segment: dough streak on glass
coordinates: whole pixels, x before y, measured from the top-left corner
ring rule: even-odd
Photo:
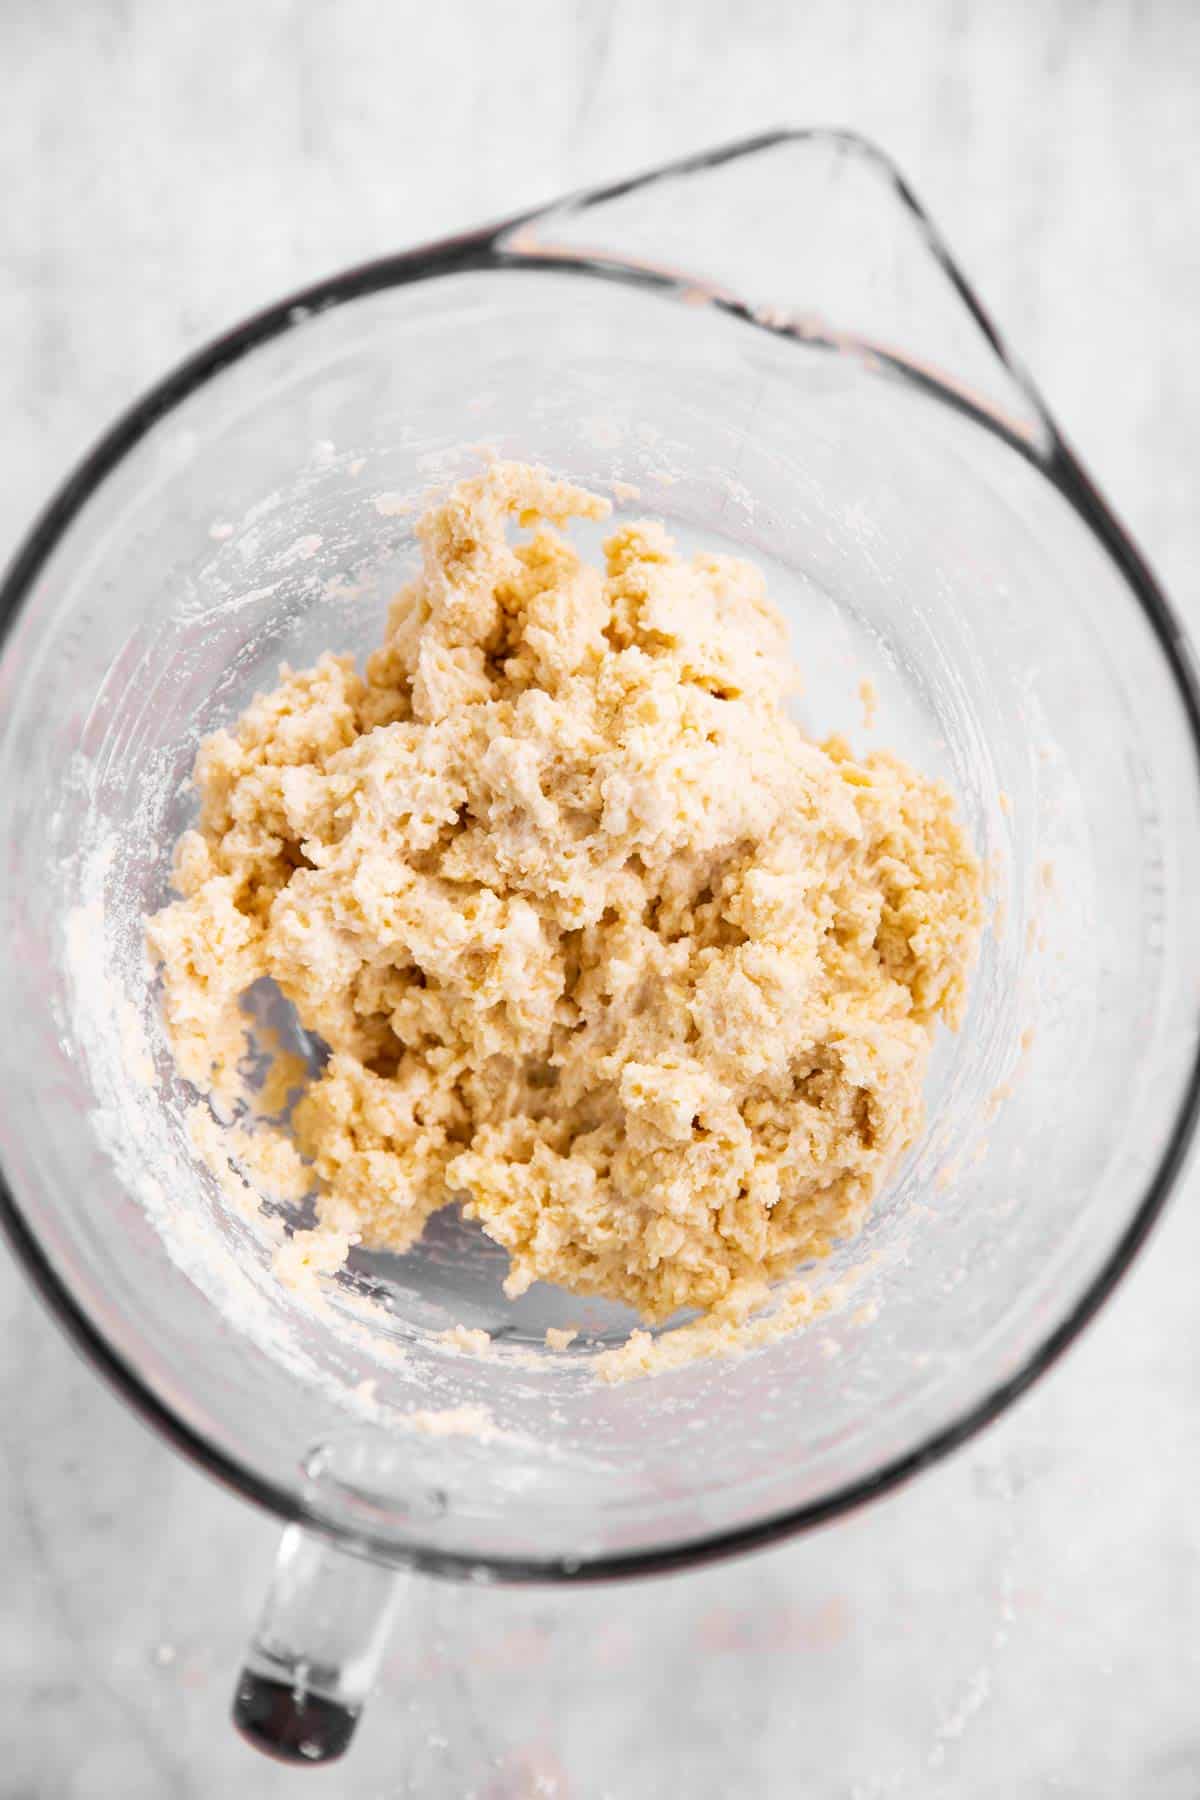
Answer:
[[[384,641],[359,675],[350,657],[329,654],[281,681],[198,751],[199,821],[175,849],[177,900],[147,922],[178,1067],[200,1090],[235,1100],[248,1043],[241,994],[270,975],[331,1053],[292,1114],[296,1142],[316,1173],[320,1232],[402,1252],[452,1198],[508,1252],[510,1296],[539,1279],[631,1304],[650,1323],[688,1307],[730,1315],[777,1277],[856,1232],[888,1171],[918,1131],[933,1025],[958,1025],[981,920],[981,875],[945,788],[884,751],[856,760],[845,741],[809,742],[784,708],[796,678],[783,623],[753,565],[719,554],[680,559],[663,524],[646,520],[613,531],[600,569],[582,560],[564,533],[572,518],[603,519],[608,503],[533,467],[501,462],[456,486],[419,521],[423,566],[392,602]]]

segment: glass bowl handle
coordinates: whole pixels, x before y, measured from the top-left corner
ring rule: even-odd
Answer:
[[[251,1746],[279,1760],[299,1764],[324,1764],[342,1756],[352,1739],[383,1654],[391,1624],[396,1597],[396,1572],[340,1549],[295,1525],[283,1533],[268,1591],[235,1690],[232,1713],[235,1725]]]

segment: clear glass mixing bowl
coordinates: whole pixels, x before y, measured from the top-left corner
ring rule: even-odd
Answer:
[[[2,589],[0,824],[4,847],[0,1124],[5,1220],[18,1254],[62,1321],[141,1413],[196,1462],[292,1523],[237,1703],[243,1727],[280,1753],[322,1758],[343,1748],[372,1671],[398,1567],[512,1580],[578,1580],[659,1570],[776,1539],[893,1487],[991,1419],[1049,1364],[1103,1300],[1145,1236],[1182,1159],[1196,1110],[1200,816],[1196,685],[1188,648],[1153,578],[1010,359],[903,182],[875,149],[842,134],[797,132],[719,151],[480,233],[345,273],[253,319],[184,365],[114,427],[37,523]],[[595,1347],[620,1340],[631,1321],[545,1290],[505,1303],[500,1252],[448,1215],[405,1260],[360,1257],[317,1310],[277,1286],[252,1208],[194,1152],[141,948],[141,918],[167,896],[170,847],[192,806],[186,782],[199,734],[231,718],[282,661],[371,645],[412,546],[412,503],[427,487],[475,464],[481,444],[617,492],[618,511],[662,514],[684,539],[736,547],[766,565],[806,676],[803,723],[891,746],[950,780],[989,871],[992,914],[963,1032],[937,1049],[926,1129],[857,1242],[812,1279],[844,1281],[851,1297],[781,1343],[619,1387],[593,1379]],[[436,1334],[459,1321],[495,1333],[495,1356],[469,1356]],[[868,732],[856,696],[865,677],[879,688],[879,723]],[[570,1351],[544,1351],[547,1324],[583,1326]],[[496,1429],[472,1430],[473,1406],[488,1407]]]

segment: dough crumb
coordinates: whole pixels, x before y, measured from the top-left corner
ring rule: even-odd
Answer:
[[[264,1198],[285,1202],[298,1201],[312,1188],[312,1174],[285,1132],[269,1127],[248,1128],[239,1124],[221,1124],[208,1105],[196,1104],[187,1110],[184,1121],[188,1136],[197,1157],[211,1172],[229,1203],[245,1218],[257,1218]]]
[[[420,1434],[435,1437],[466,1436],[486,1442],[498,1435],[493,1415],[486,1406],[479,1404],[465,1404],[455,1408],[435,1410],[420,1409],[392,1416],[389,1422]]]
[[[345,1262],[350,1249],[358,1240],[358,1234],[339,1232],[324,1226],[313,1229],[293,1231],[275,1251],[271,1266],[282,1285],[308,1297],[315,1297],[320,1292],[318,1277],[336,1272]]]
[[[318,1230],[294,1233],[275,1258],[282,1279],[309,1287],[356,1243],[403,1253],[438,1209],[455,1200],[508,1253],[510,1297],[539,1280],[628,1304],[650,1325],[692,1307],[702,1318],[654,1343],[638,1333],[618,1356],[633,1364],[729,1349],[774,1282],[857,1234],[883,1181],[921,1129],[923,1085],[935,1026],[959,1027],[982,922],[981,872],[946,788],[884,750],[857,757],[844,739],[808,740],[785,709],[797,681],[784,625],[754,565],[723,554],[679,556],[664,524],[647,518],[611,530],[601,568],[585,562],[566,534],[572,520],[604,520],[610,503],[542,470],[500,460],[446,492],[416,523],[423,564],[392,601],[383,641],[361,671],[343,654],[294,670],[200,747],[195,766],[200,818],[175,847],[176,901],[147,921],[148,945],[163,969],[163,1008],[179,1073],[221,1104],[236,1096],[249,1045],[241,996],[269,976],[329,1055],[291,1111],[296,1178],[315,1183]],[[268,1098],[283,1105],[299,1076],[293,1063],[271,1079]]]
[[[941,1193],[948,1192],[960,1175],[960,1159],[950,1159],[941,1166],[937,1172],[934,1183],[936,1190]]]
[[[859,684],[858,693],[862,705],[863,725],[866,730],[872,730],[876,722],[878,707],[878,692],[875,682],[869,678],[864,678]]]
[[[1003,881],[1005,870],[1005,858],[1003,850],[998,847],[988,857],[985,869],[983,883],[984,891],[990,895],[995,894]]]
[[[469,1328],[460,1323],[437,1334],[439,1341],[468,1354],[480,1357],[487,1357],[492,1351],[492,1340],[488,1332],[481,1328]]]
[[[545,1340],[546,1347],[553,1351],[563,1351],[579,1337],[579,1328],[563,1328],[547,1327],[545,1334]]]

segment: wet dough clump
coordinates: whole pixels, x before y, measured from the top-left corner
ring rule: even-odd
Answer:
[[[350,657],[327,655],[256,699],[233,729],[206,739],[195,762],[201,818],[176,847],[177,900],[148,922],[179,1070],[205,1092],[231,1093],[248,1046],[242,994],[269,975],[331,1054],[292,1115],[296,1142],[315,1172],[321,1226],[374,1247],[410,1247],[433,1211],[456,1199],[510,1255],[509,1294],[539,1279],[629,1303],[651,1322],[685,1307],[720,1309],[856,1231],[895,1159],[917,1134],[934,1022],[958,1023],[981,920],[980,873],[945,788],[883,751],[857,761],[844,741],[810,742],[784,708],[795,678],[784,625],[751,564],[717,554],[680,559],[663,525],[645,520],[613,531],[600,570],[582,559],[563,533],[571,518],[602,519],[608,503],[531,467],[501,462],[457,486],[420,520],[423,567],[392,603],[384,641],[359,675]]]

